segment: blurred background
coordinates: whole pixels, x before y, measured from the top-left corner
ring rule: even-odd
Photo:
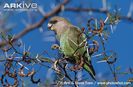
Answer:
[[[55,33],[47,28],[47,26],[49,19],[50,18],[54,16],[59,16],[63,17],[67,19],[74,25],[80,27],[78,28],[83,28],[87,29],[87,24],[89,19],[94,18],[98,20],[96,21],[102,20],[104,21],[110,16],[108,15],[112,16],[112,20],[115,19],[114,21],[110,21],[108,18],[108,23],[107,27],[106,27],[109,32],[107,39],[104,44],[105,44],[106,51],[105,52],[110,55],[110,51],[116,52],[116,56],[117,60],[113,65],[112,69],[116,69],[118,81],[122,81],[126,82],[129,78],[133,78],[133,75],[127,72],[132,72],[133,66],[133,1],[131,0],[127,0],[123,1],[119,0],[70,0],[66,4],[61,4],[66,0],[1,0],[0,3],[0,32],[6,32],[7,35],[11,35],[14,36],[19,35],[23,30],[24,32],[25,28],[37,23],[45,17],[48,13],[54,11],[57,6],[61,5],[59,12],[55,13],[52,14],[54,15],[49,15],[43,23],[38,27],[36,27],[25,34],[18,38],[17,39],[23,43],[22,47],[21,47],[17,50],[23,51],[24,49],[26,50],[30,49],[31,56],[35,56],[38,54],[42,54],[43,52],[43,56],[47,57],[53,60],[56,60],[59,56],[59,54],[57,50],[52,50],[51,47],[53,44],[58,43],[58,42],[55,37]],[[114,79],[109,67],[107,63],[105,62],[97,62],[104,57],[100,57],[102,56],[94,57],[103,52],[102,49],[99,39],[97,37],[93,39],[99,42],[100,49],[95,53],[92,58],[92,62],[96,72],[96,78],[100,81],[114,81]],[[32,68],[34,68],[34,70],[38,70],[38,72],[35,76],[35,80],[40,78],[40,84],[33,84],[32,81],[31,82],[29,78],[23,78],[24,80],[25,85],[24,87],[30,86],[31,87],[36,86],[40,87],[47,83],[54,82],[56,77],[54,74],[54,70],[50,68],[46,68],[41,66],[42,65],[33,64]],[[16,3],[19,2],[24,2],[28,3],[32,2],[37,3],[38,7],[37,9],[24,11],[22,10],[12,10],[14,11],[8,10],[8,11],[4,9],[3,8],[4,3]],[[85,80],[89,81],[91,80],[89,74],[81,70],[78,73],[80,81],[81,80]],[[3,68],[0,68],[0,73],[2,74],[3,72]],[[4,55],[6,54],[1,51],[1,55],[6,56]],[[2,36],[0,39],[0,43],[3,41]],[[3,66],[3,63],[0,63],[0,66]],[[75,74],[71,73],[70,72],[70,76]],[[12,54],[8,51],[8,55]],[[83,86],[83,87],[88,85],[80,85]],[[95,85],[91,85],[92,87]]]

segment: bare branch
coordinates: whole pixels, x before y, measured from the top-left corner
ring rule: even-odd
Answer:
[[[103,9],[93,8],[79,8],[71,7],[67,7],[69,8],[65,8],[65,11],[80,12],[91,12],[89,11],[96,12],[106,14],[110,14],[110,13],[107,9]],[[120,15],[120,19],[125,20],[132,22],[133,22],[133,18],[131,17]]]
[[[43,23],[50,17],[54,15],[59,13],[61,11],[62,7],[62,6],[66,5],[69,1],[70,0],[64,0],[64,2],[55,7],[52,11],[48,13],[38,22],[23,29],[23,31],[22,31],[18,34],[16,35],[12,41],[13,42],[14,42],[28,33],[40,27],[40,25],[41,27]],[[0,47],[4,46],[2,45],[6,45],[9,44],[5,41],[1,42],[0,43]]]

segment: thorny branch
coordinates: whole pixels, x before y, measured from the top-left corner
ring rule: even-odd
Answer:
[[[64,0],[64,1],[54,8],[53,10],[46,14],[44,16],[41,20],[34,24],[30,25],[27,27],[22,30],[24,31],[22,31],[15,36],[10,39],[5,39],[4,41],[0,42],[0,47],[4,53],[6,53],[11,50],[15,50],[14,51],[13,55],[18,54],[20,55],[19,59],[17,59],[16,61],[15,56],[9,56],[5,59],[1,59],[0,62],[4,62],[5,66],[4,67],[4,71],[0,79],[2,85],[5,86],[10,86],[15,87],[19,85],[19,81],[18,78],[21,77],[30,77],[32,82],[36,84],[40,82],[40,79],[36,80],[34,80],[34,76],[37,72],[33,69],[31,70],[28,68],[26,66],[33,63],[37,63],[41,65],[44,65],[41,63],[49,63],[54,66],[53,67],[52,69],[55,70],[56,74],[64,76],[60,79],[64,81],[66,77],[69,81],[74,82],[74,86],[77,87],[78,87],[78,85],[76,81],[78,81],[76,75],[76,71],[82,68],[83,63],[83,59],[84,58],[80,57],[81,59],[79,60],[77,65],[72,66],[73,68],[73,69],[66,67],[71,63],[61,62],[63,61],[67,61],[67,58],[59,59],[53,61],[53,60],[47,58],[39,57],[34,58],[29,55],[29,51],[26,51],[22,53],[17,50],[13,43],[17,41],[19,39],[24,36],[28,33],[42,26],[45,21],[50,17],[62,11],[62,8],[64,11],[81,12],[79,11],[85,12],[89,12],[89,11],[101,13],[107,14],[108,17],[111,13],[106,9],[102,9],[86,8],[77,8],[65,7],[64,9],[64,5],[65,5],[70,1],[68,0]],[[111,55],[107,55],[105,45],[102,34],[103,36],[104,27],[106,26],[106,22],[105,22],[102,20],[99,21],[99,27],[93,27],[92,29],[92,25],[93,24],[89,23],[96,20],[93,18],[91,18],[88,22],[88,30],[91,34],[90,35],[92,36],[88,36],[86,40],[94,42],[92,43],[93,47],[88,47],[90,55],[91,56],[96,53],[99,49],[99,42],[98,42],[92,39],[96,36],[97,34],[101,42],[103,51],[103,55],[105,58],[106,62],[108,65],[110,70],[113,75],[114,81],[118,81],[117,74],[114,64],[115,63],[117,58],[112,58],[112,56]],[[119,15],[119,19],[127,20],[133,22],[133,18],[131,17],[130,17]],[[14,81],[13,85],[11,85],[6,77],[7,76],[14,79]],[[68,70],[70,70],[75,73],[75,77],[73,78],[68,74]],[[54,44],[53,49],[59,49],[59,46],[55,45]],[[13,68],[17,66],[17,64],[21,66],[21,67],[18,68],[18,72],[16,69]],[[29,72],[27,73],[25,73],[24,69],[25,69]],[[83,32],[81,33],[86,33],[83,28]],[[108,60],[110,59],[114,59],[112,61]],[[132,73],[132,69],[130,69],[131,74]],[[48,68],[50,68],[49,65]],[[25,63],[27,64],[22,64]],[[56,85],[58,85],[57,83]]]

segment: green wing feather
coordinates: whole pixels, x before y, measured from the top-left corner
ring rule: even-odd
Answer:
[[[75,51],[79,53],[80,53],[80,55],[84,56],[84,62],[85,60],[83,67],[88,73],[89,71],[89,73],[94,80],[95,78],[95,72],[91,63],[89,54],[87,50],[88,48],[86,45],[86,43],[81,44],[83,45],[83,47],[82,47],[77,50],[77,49],[79,45],[80,44],[87,39],[86,38],[85,36],[77,27],[73,26],[69,26],[68,28],[67,26],[67,31],[63,33],[65,34],[61,35],[60,41],[60,45],[63,52],[66,56],[72,57]]]

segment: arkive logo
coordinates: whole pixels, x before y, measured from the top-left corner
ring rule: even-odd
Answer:
[[[23,2],[16,3],[18,2],[14,3],[16,2],[12,3],[5,3],[3,7],[5,9],[37,9],[38,6],[37,3],[27,3],[23,1]]]

